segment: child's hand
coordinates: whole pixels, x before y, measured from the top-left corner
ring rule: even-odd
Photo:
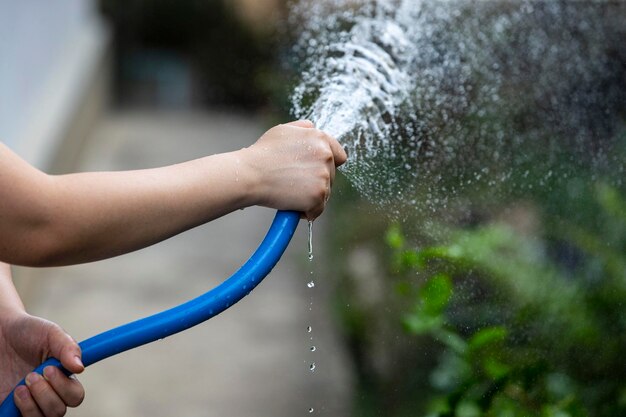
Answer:
[[[78,373],[83,371],[84,367],[80,359],[81,353],[77,343],[57,325],[48,321],[20,312],[16,313],[1,311],[0,319],[0,403],[20,380],[42,362],[50,357],[58,358],[64,367],[71,372]],[[66,377],[61,371],[54,367],[47,367],[44,371],[44,377],[33,373],[29,374],[26,380],[28,386],[22,386],[16,389],[14,400],[23,417],[53,417],[65,415],[67,407],[76,407],[82,403],[84,396],[84,389],[78,380]]]
[[[293,210],[302,212],[308,219],[313,220],[321,214],[329,197],[335,174],[335,168],[343,164],[347,158],[346,152],[335,139],[316,129],[310,121],[297,121],[277,126],[268,131],[253,145],[243,150],[244,160],[252,169],[253,177],[258,179],[256,185],[257,204],[283,210]]]

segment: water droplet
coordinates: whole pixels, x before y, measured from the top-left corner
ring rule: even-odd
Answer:
[[[312,332],[312,327],[311,326],[307,326],[307,332],[310,333]]]
[[[309,368],[311,372],[314,372],[316,368],[316,364],[315,363],[311,363]]]
[[[314,408],[310,407],[312,408],[309,408],[308,412],[311,413],[315,412],[314,411]]]
[[[311,281],[307,283],[307,287],[310,288],[311,288],[315,287],[315,283],[312,281]]]
[[[309,220],[308,223],[308,257],[309,261],[313,261],[313,250],[312,231],[313,221]]]
[[[311,353],[312,352],[316,351],[316,346],[311,346],[310,349]]]

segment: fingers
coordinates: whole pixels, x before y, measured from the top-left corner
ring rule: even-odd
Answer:
[[[68,377],[57,368],[53,366],[49,366],[44,369],[44,378],[54,390],[58,396],[63,402],[66,405],[70,407],[77,407],[83,402],[85,394],[83,386],[77,379]]]
[[[59,327],[55,325],[55,326],[49,333],[48,338],[51,356],[57,358],[66,369],[71,372],[76,374],[81,373],[84,369],[81,359],[82,354],[80,348],[75,340]]]
[[[50,366],[44,369],[43,376],[36,373],[29,374],[26,379],[26,387],[16,388],[15,397],[16,405],[24,417],[56,417],[65,415],[67,407],[76,407],[81,404],[84,398],[84,390],[80,382],[73,378],[68,377],[56,367]],[[58,358],[67,370],[73,373],[79,373],[83,371],[84,367],[81,360],[81,350],[77,343],[65,331],[55,324],[49,323],[47,327],[47,341],[50,356]]]
[[[324,134],[333,154],[336,167],[340,166],[346,162],[347,158],[347,153],[338,141],[334,138],[326,134]],[[306,120],[299,120],[286,123],[286,125],[291,126],[305,128],[315,128],[313,122]]]
[[[323,132],[318,130],[317,136],[318,140],[320,139],[324,142],[323,147],[329,146],[324,151],[326,163],[326,173],[322,175],[323,183],[319,185],[323,188],[318,188],[318,195],[315,200],[316,204],[304,213],[304,217],[312,221],[321,215],[330,197],[332,187],[335,177],[335,169],[347,161],[347,154],[343,148],[336,139]],[[310,128],[315,126],[309,121],[292,122],[292,126],[302,127],[306,126]]]
[[[320,130],[314,128],[312,121],[300,120],[277,126],[267,131],[253,146],[243,149],[242,153],[252,172],[251,178],[258,178],[258,185],[254,191],[254,203],[282,210],[296,210],[302,212],[306,218],[311,220],[319,216],[323,211],[330,195],[330,191],[335,179],[336,167],[342,165],[347,159],[346,153],[337,140]],[[293,184],[300,184],[296,188]]]
[[[338,167],[345,163],[347,159],[347,154],[344,149],[336,139],[332,137],[327,135],[328,141],[329,144],[334,157],[334,162],[336,167]]]
[[[332,176],[324,175],[320,177],[318,184],[315,186],[315,190],[313,193],[315,196],[310,205],[309,209],[305,211],[304,215],[307,220],[313,221],[322,214],[330,197],[332,185]],[[329,169],[331,173],[334,173],[335,167],[330,165]]]
[[[76,407],[80,405],[84,398],[84,389],[78,380],[66,376],[56,367],[50,366],[45,368],[43,376],[36,373],[30,373],[26,379],[26,387],[22,386],[17,388],[15,392],[15,401],[16,405],[24,417],[59,417],[64,416],[68,407]]]
[[[15,389],[14,400],[16,405],[23,417],[44,417],[32,396],[28,388],[24,386],[20,386]]]
[[[304,216],[307,220],[312,221],[314,220],[322,214],[325,208],[326,202],[323,202],[318,205],[311,210],[308,211],[304,213]]]
[[[26,383],[30,391],[32,397],[39,407],[43,415],[47,417],[60,416],[65,415],[66,410],[66,406],[48,382],[40,375],[36,373],[30,373],[26,379]]]

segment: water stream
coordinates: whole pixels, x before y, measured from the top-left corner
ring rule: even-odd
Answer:
[[[444,209],[478,187],[490,187],[496,194],[542,186],[554,180],[566,180],[574,163],[562,168],[557,162],[562,157],[575,157],[577,165],[596,169],[609,166],[624,173],[624,163],[612,151],[614,133],[620,126],[620,114],[626,100],[621,56],[609,46],[626,36],[626,30],[620,20],[625,2],[499,2],[392,0],[346,1],[303,2],[293,8],[292,21],[302,32],[294,51],[301,76],[292,96],[293,115],[314,121],[318,127],[338,138],[350,155],[342,170],[357,190],[387,211],[400,206],[435,212]],[[526,181],[519,182],[520,172],[531,169]],[[618,186],[622,184],[621,175],[614,176]]]

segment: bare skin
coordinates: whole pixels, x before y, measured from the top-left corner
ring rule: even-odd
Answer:
[[[10,266],[0,262],[0,402],[4,399],[18,382],[27,375],[27,385],[16,389],[14,401],[24,417],[49,417],[64,416],[67,407],[76,407],[82,403],[85,393],[83,387],[77,379],[67,377],[54,367],[49,367],[44,370],[44,377],[29,372],[50,356],[59,358],[64,367],[74,373],[81,373],[84,369],[80,359],[81,355],[80,349],[75,341],[56,324],[27,314],[11,280]]]
[[[6,397],[14,385],[38,364],[49,357],[55,357],[71,372],[80,373],[84,368],[80,360],[80,349],[75,341],[56,324],[28,315],[12,283],[9,264],[32,266],[54,266],[88,262],[115,256],[145,247],[236,210],[255,205],[302,212],[304,218],[314,219],[322,213],[328,200],[337,167],[346,161],[347,154],[335,139],[314,128],[310,121],[298,121],[273,127],[248,148],[160,168],[134,171],[86,173],[52,176],[33,168],[0,143],[0,332],[0,402]],[[15,402],[24,417],[63,417],[67,408],[78,406],[84,397],[84,389],[76,379],[66,377],[57,370],[50,367],[44,371],[45,379],[29,373],[26,386],[15,391]]]
[[[321,214],[328,199],[336,167],[346,161],[346,154],[336,140],[313,128],[310,122],[301,121],[275,127],[267,132],[252,146],[233,152],[215,155],[167,167],[134,171],[85,173],[56,176],[47,175],[33,168],[0,143],[0,229],[2,233],[0,244],[0,260],[10,264],[33,266],[50,266],[82,263],[111,257],[147,246],[241,208],[256,205],[300,211],[311,220]]]

